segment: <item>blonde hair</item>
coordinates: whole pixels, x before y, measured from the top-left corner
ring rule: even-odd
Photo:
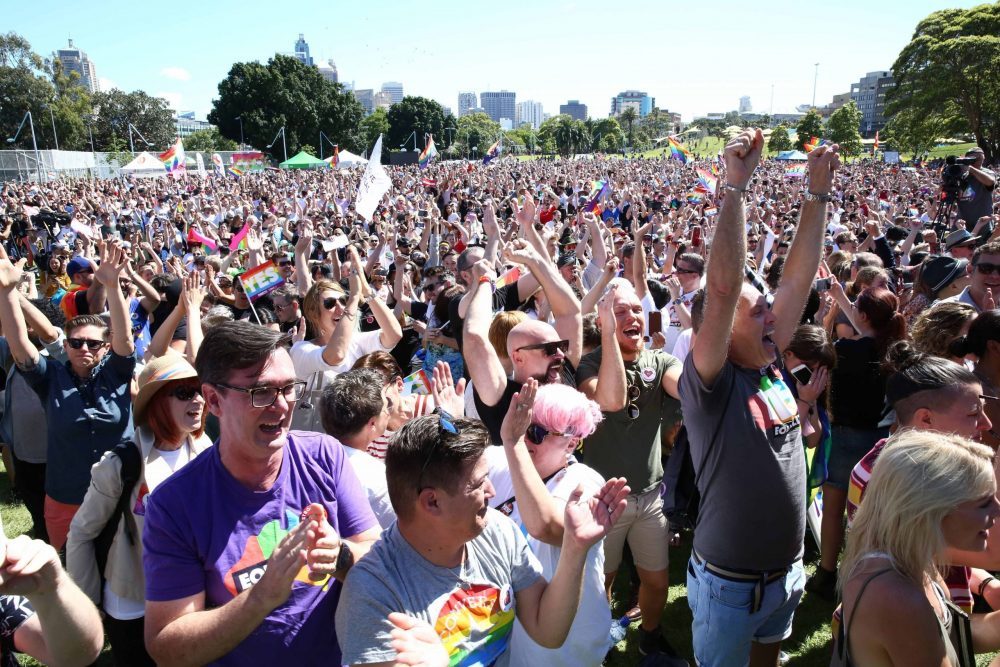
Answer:
[[[303,313],[311,325],[319,330],[321,324],[322,300],[322,294],[326,291],[332,291],[346,298],[347,294],[340,284],[330,280],[322,279],[315,282],[306,294],[302,302],[302,307]]]
[[[509,359],[507,348],[507,340],[510,332],[515,326],[528,319],[527,314],[522,311],[502,311],[494,317],[489,328],[488,337],[497,354],[501,360],[505,360]]]
[[[961,335],[962,328],[977,316],[976,310],[966,303],[945,301],[936,303],[919,314],[910,331],[914,346],[921,352],[945,358],[953,356],[949,351],[950,344]]]
[[[958,436],[929,431],[907,429],[899,432],[888,440],[875,465],[862,502],[854,519],[841,566],[844,575],[838,585],[842,587],[866,554],[881,552],[891,555],[895,570],[921,586],[925,577],[936,577],[947,547],[941,528],[942,519],[960,505],[996,493],[996,482],[993,466],[994,453],[989,447]]]

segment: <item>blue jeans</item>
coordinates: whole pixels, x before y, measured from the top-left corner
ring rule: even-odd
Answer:
[[[692,556],[689,561],[687,573],[687,600],[694,617],[692,627],[694,654],[698,665],[702,667],[736,667],[749,664],[751,641],[765,644],[776,643],[790,636],[794,612],[803,594],[805,577],[801,560],[795,562],[785,576],[766,585],[760,609],[751,614],[755,582],[731,581],[712,574]]]

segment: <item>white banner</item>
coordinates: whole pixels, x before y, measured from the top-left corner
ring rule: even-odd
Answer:
[[[391,179],[385,171],[380,162],[382,150],[382,135],[380,135],[373,148],[372,153],[359,187],[355,210],[365,219],[371,221],[374,212],[382,198],[391,188]]]
[[[200,177],[205,178],[207,175],[203,158],[201,153],[196,153],[196,160],[198,172]]]

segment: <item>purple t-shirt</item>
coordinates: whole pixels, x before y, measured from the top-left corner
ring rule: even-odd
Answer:
[[[251,492],[236,480],[222,465],[218,446],[212,448],[163,482],[148,498],[143,538],[143,554],[147,601],[169,601],[204,592],[206,608],[220,607],[257,582],[264,571],[267,560],[282,538],[299,523],[301,511],[313,501],[324,504],[330,524],[343,536],[352,536],[378,526],[363,489],[338,444],[327,436],[310,432],[291,431],[278,476],[272,488],[265,492]],[[289,600],[278,608],[234,650],[212,665],[283,664],[308,665],[339,665],[341,655],[334,628],[334,616],[342,585],[333,578],[312,583],[304,567],[294,582]]]

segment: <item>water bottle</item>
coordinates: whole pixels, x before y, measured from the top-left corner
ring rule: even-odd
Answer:
[[[626,616],[622,616],[621,618],[613,621],[610,628],[610,636],[612,645],[616,644],[623,640],[626,636],[628,627],[632,621]]]

